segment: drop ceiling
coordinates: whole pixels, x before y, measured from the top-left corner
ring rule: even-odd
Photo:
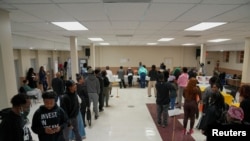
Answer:
[[[88,46],[92,43],[99,46],[99,42],[92,42],[87,38],[99,37],[112,46],[145,46],[149,43],[157,43],[158,46],[179,46],[186,43],[194,43],[198,46],[205,43],[208,47],[213,46],[229,44],[244,44],[246,37],[250,37],[250,0],[137,0],[137,2],[130,0],[103,0],[0,0],[0,8],[10,12],[11,26],[13,35],[23,36],[33,38],[40,39],[62,44],[69,44],[69,36],[77,36],[79,46]],[[64,21],[77,21],[87,27],[88,31],[69,31],[51,24],[51,22],[62,22]],[[202,22],[227,22],[227,24],[205,31],[193,32],[195,31],[184,31],[185,29]],[[218,38],[228,38],[232,40],[220,43],[208,43],[207,41]],[[156,41],[161,38],[176,38],[168,42],[162,42]]]

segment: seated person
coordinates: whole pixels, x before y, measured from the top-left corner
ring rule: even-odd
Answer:
[[[36,88],[32,88],[28,85],[29,81],[27,80],[23,80],[23,86],[21,87],[23,87],[25,91],[28,96],[35,96],[39,101],[41,99],[42,93],[40,89]]]

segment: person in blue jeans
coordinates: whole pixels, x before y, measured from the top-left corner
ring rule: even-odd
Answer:
[[[140,67],[138,71],[138,72],[140,79],[140,84],[141,88],[145,88],[146,84],[146,77],[147,73],[148,73],[146,68],[145,65],[144,65],[140,66]]]
[[[175,107],[175,102],[176,100],[178,87],[176,81],[175,76],[171,75],[173,76],[171,76],[168,78],[168,82],[172,85],[172,89],[170,91],[170,95],[169,93],[170,99],[170,108],[168,109],[173,110]]]

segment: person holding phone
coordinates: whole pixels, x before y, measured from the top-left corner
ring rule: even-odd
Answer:
[[[32,131],[38,135],[39,141],[64,141],[63,130],[68,124],[67,119],[68,119],[66,114],[62,108],[57,105],[55,101],[56,99],[56,93],[52,91],[53,92],[47,92],[43,93],[42,97],[43,99],[44,105],[42,105],[35,111],[32,122],[32,126],[31,127]]]

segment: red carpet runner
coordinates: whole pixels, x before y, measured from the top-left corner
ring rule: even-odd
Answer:
[[[182,129],[183,131],[183,126],[179,123],[178,119],[182,118],[183,120],[183,114],[173,117],[169,117],[168,124],[168,126],[164,128],[160,127],[157,124],[156,115],[156,104],[146,104],[149,111],[156,125],[160,135],[161,135],[162,141],[196,141],[191,137],[193,136],[187,135],[183,135]]]

